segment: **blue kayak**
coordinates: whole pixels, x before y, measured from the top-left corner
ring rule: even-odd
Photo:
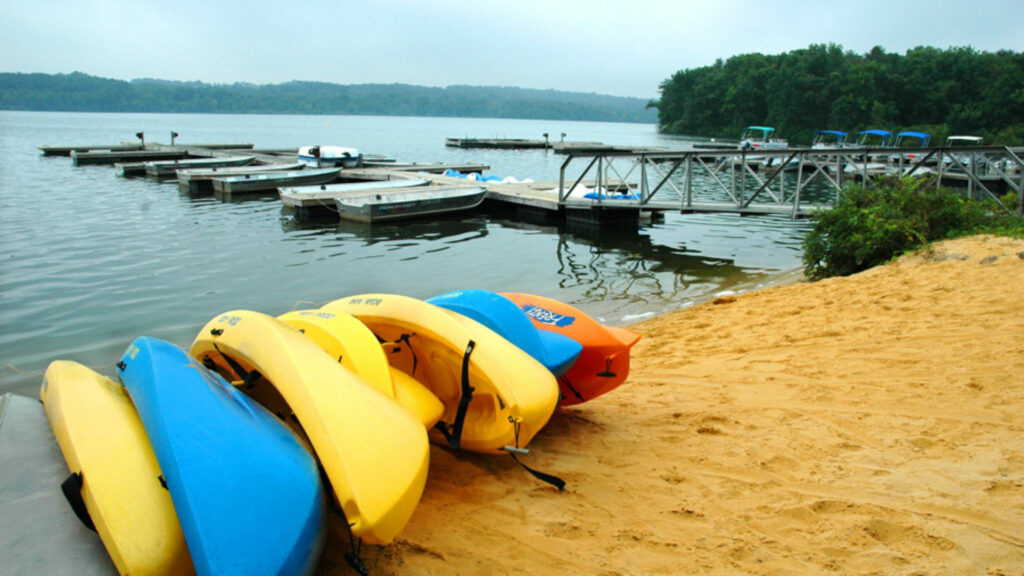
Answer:
[[[470,318],[482,324],[503,337],[534,358],[548,369],[556,377],[561,376],[572,366],[582,351],[582,345],[571,338],[554,332],[538,330],[520,307],[505,297],[493,292],[481,290],[460,290],[446,293],[430,298],[427,302]]]
[[[137,409],[155,453],[199,575],[242,574],[310,574],[315,568],[325,540],[324,495],[316,462],[294,433],[274,416],[172,343],[144,337],[136,339],[127,349],[118,366],[121,379]]]

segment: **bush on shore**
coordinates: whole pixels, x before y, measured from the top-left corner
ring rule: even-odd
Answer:
[[[803,242],[805,274],[812,279],[849,275],[886,262],[899,255],[934,241],[984,232],[1024,237],[1024,220],[1008,214],[993,201],[973,201],[947,188],[937,187],[934,178],[889,177],[874,181],[870,186],[854,185],[844,189],[836,206],[817,214],[814,228],[808,233]]]

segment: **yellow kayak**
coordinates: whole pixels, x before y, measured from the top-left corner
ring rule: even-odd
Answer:
[[[299,310],[280,315],[278,319],[302,332],[345,367],[354,372],[370,384],[392,398],[418,418],[428,430],[442,418],[444,407],[438,398],[418,381],[389,365],[385,354],[378,339],[364,324],[350,314],[327,312],[320,310]]]
[[[426,433],[421,423],[386,395],[368,384],[321,349],[314,341],[280,320],[257,312],[236,310],[218,316],[205,325],[192,344],[191,354],[229,380],[242,385],[248,394],[286,421],[296,422],[310,442],[330,482],[335,496],[355,536],[373,544],[387,544],[401,532],[411,516],[422,494],[428,469],[429,448]]]
[[[346,313],[355,316],[381,339],[390,364],[425,385],[444,404],[444,413],[438,426],[444,433],[453,448],[486,453],[502,452],[509,448],[524,448],[550,418],[557,404],[559,392],[554,376],[533,358],[491,330],[472,320],[411,297],[386,294],[365,294],[333,301],[320,309],[325,312]]]
[[[81,496],[93,524],[119,572],[133,575],[194,574],[194,568],[170,494],[161,484],[161,471],[140,419],[128,395],[122,386],[78,363],[67,361],[55,361],[50,364],[44,376],[40,396],[55,436],[72,473],[79,475]]]

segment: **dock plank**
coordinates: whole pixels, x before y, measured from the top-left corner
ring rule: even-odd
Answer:
[[[141,162],[155,160],[166,160],[183,159],[188,157],[188,152],[184,150],[139,150],[135,151],[105,152],[83,152],[71,151],[72,164],[76,166],[89,165],[111,165],[126,162]]]
[[[122,152],[127,151],[140,151],[144,149],[141,144],[122,144],[112,145],[89,145],[67,146],[40,146],[39,149],[43,156],[70,156],[73,151],[83,152],[100,151]]]

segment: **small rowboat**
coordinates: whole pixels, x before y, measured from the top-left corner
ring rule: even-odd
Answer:
[[[340,173],[341,168],[327,168],[323,169],[310,169],[282,172],[275,172],[215,178],[212,182],[215,191],[227,194],[249,193],[274,190],[280,187],[293,186],[326,184],[336,179]]]
[[[410,188],[429,185],[429,181],[424,179],[403,179],[401,180],[389,180],[335,184],[325,184],[318,186],[305,186],[285,188],[280,189],[280,197],[284,205],[299,208],[329,207],[332,211],[336,209],[334,199],[348,195],[406,188]]]
[[[362,222],[375,222],[415,218],[424,216],[442,214],[472,209],[482,203],[486,194],[486,188],[482,186],[438,186],[396,190],[391,192],[382,191],[378,193],[371,192],[340,196],[334,200],[340,217],[344,219]]]
[[[199,169],[186,169],[177,171],[177,178],[180,189],[190,192],[197,192],[204,188],[212,188],[212,179],[241,176],[273,172],[280,172],[301,170],[304,165],[298,162],[292,163],[281,163],[261,165],[249,165],[233,167],[218,167]]]
[[[203,158],[180,160],[145,162],[145,171],[148,176],[167,178],[176,177],[178,170],[190,169],[245,166],[255,161],[255,156],[232,156],[234,157]]]

